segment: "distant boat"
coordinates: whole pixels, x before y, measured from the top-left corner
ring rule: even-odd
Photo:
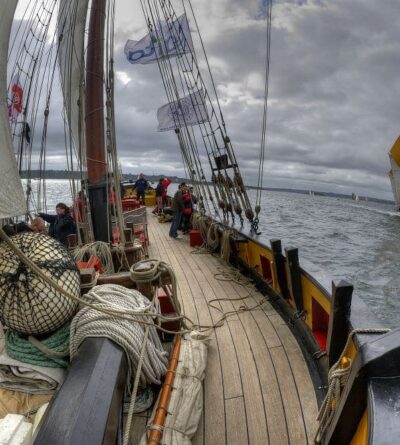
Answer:
[[[356,193],[352,193],[352,200],[357,201],[359,201],[359,197]]]
[[[309,194],[310,196],[314,196],[314,191],[310,190],[309,189]]]
[[[388,173],[390,180],[394,197],[396,210],[400,210],[400,137],[398,137],[388,154],[390,159],[391,169]]]

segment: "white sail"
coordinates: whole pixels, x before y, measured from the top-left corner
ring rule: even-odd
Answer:
[[[7,69],[8,51],[10,32],[15,10],[17,4],[17,0],[0,0],[0,9],[1,13],[0,18],[0,160],[0,219],[17,216],[26,213],[26,207],[22,185],[19,176],[13,149],[12,139],[7,106]]]
[[[398,137],[388,154],[391,166],[391,170],[389,172],[389,176],[395,201],[396,209],[400,210],[400,137]]]
[[[396,208],[399,209],[400,207],[400,168],[394,160],[390,154],[389,153],[389,157],[391,165],[391,169],[389,172],[389,176],[391,184],[395,202]]]
[[[71,135],[76,147],[82,149],[83,137],[84,132],[79,130],[80,116],[84,115],[83,111],[84,103],[82,99],[84,68],[84,41],[87,11],[88,7],[88,0],[60,0],[57,29],[58,35],[62,37],[59,47],[58,57],[60,70],[60,74],[64,100],[64,104]]]

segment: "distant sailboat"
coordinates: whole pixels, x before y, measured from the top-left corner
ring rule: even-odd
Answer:
[[[395,204],[396,210],[400,210],[400,137],[398,137],[388,154],[390,159],[391,169],[388,173],[390,180],[394,197]]]
[[[356,193],[352,193],[352,200],[357,201],[359,201],[359,197]]]

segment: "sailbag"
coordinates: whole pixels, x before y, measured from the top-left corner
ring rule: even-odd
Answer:
[[[400,208],[400,136],[391,149],[389,153],[389,157],[391,166],[391,170],[389,172],[389,176],[391,183],[393,193],[396,207],[398,211]]]
[[[7,68],[9,37],[15,10],[17,4],[17,0],[0,0],[0,11],[2,12],[0,16],[0,160],[0,219],[17,216],[26,213],[26,206],[21,182],[19,176],[14,153],[13,148],[11,132],[9,121],[9,112],[7,104]]]

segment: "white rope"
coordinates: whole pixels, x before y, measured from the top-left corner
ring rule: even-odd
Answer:
[[[221,250],[220,255],[221,259],[229,263],[230,255],[231,253],[230,238],[233,233],[233,229],[225,228],[222,235],[221,246]]]
[[[381,334],[389,332],[391,329],[381,328],[368,328],[364,329],[354,329],[348,336],[347,341],[339,358],[335,364],[330,369],[328,373],[328,391],[319,411],[317,418],[319,424],[314,441],[317,444],[321,443],[336,411],[343,389],[346,384],[351,371],[352,364],[352,360],[349,358],[348,366],[344,367],[342,364],[342,360],[346,353],[355,334]]]
[[[111,250],[109,244],[101,241],[97,241],[92,243],[87,244],[81,247],[76,248],[73,252],[74,259],[77,261],[83,261],[86,256],[97,256],[99,259],[103,267],[104,273],[114,273],[114,267]]]
[[[136,397],[139,384],[139,380],[141,371],[144,361],[146,351],[147,347],[147,342],[149,334],[150,328],[148,325],[145,330],[144,339],[142,346],[138,365],[132,392],[131,397],[128,414],[127,421],[124,433],[123,441],[123,445],[128,445],[130,440],[131,427],[134,411],[136,401]]]
[[[215,222],[213,222],[209,227],[207,231],[206,243],[207,247],[211,252],[215,252],[218,249],[219,245],[219,239],[218,230],[220,226],[220,224]]]
[[[178,299],[178,289],[176,276],[172,268],[165,262],[155,259],[148,259],[137,263],[131,267],[130,274],[132,281],[138,283],[153,283],[158,282],[159,286],[163,285],[161,278],[162,274],[170,278],[172,287],[171,300],[175,313],[179,316],[181,316],[182,312],[179,300]],[[187,328],[186,318],[180,317],[181,322],[183,327]]]
[[[152,303],[138,291],[129,289],[122,286],[106,284],[101,286],[96,286],[83,297],[88,300],[96,307],[115,309],[139,315],[131,317],[136,321],[128,320],[122,320],[118,317],[100,312],[87,306],[82,308],[73,319],[71,326],[70,353],[72,358],[77,354],[79,346],[87,337],[107,337],[119,344],[125,351],[128,361],[128,382],[132,382],[132,376],[136,373],[141,355],[141,346],[145,340],[146,325],[149,325],[150,318],[142,315],[144,313],[152,313],[156,316]],[[148,339],[146,343],[147,353],[143,360],[143,365],[140,374],[140,384],[145,387],[148,383],[161,384],[161,379],[167,369],[167,354],[163,349],[155,326],[149,326]]]

